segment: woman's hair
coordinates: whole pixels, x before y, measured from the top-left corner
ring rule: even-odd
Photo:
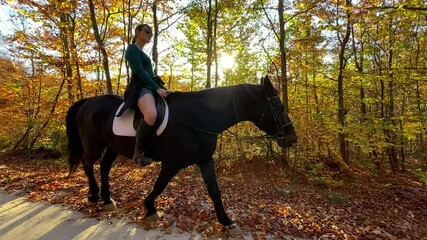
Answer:
[[[134,33],[134,37],[132,39],[132,43],[135,43],[136,41],[136,37],[137,33],[141,31],[144,27],[147,27],[151,29],[151,27],[147,24],[143,23],[145,24],[140,24],[136,26]]]

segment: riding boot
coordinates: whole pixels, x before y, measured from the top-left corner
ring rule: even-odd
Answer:
[[[136,133],[136,139],[133,160],[142,166],[145,166],[149,164],[154,160],[150,158],[149,157],[145,156],[144,152],[147,145],[148,137],[152,134],[153,130],[153,126],[148,125],[143,119],[137,128]]]

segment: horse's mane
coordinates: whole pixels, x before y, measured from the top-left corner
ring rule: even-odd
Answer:
[[[119,95],[111,94],[105,94],[107,95],[103,95],[107,98],[114,99],[115,101],[115,99],[119,100],[124,101],[124,97]]]
[[[240,118],[237,115],[237,110],[247,107],[242,105],[242,99],[247,98],[244,100],[256,99],[258,95],[257,92],[261,92],[263,88],[259,85],[245,84],[233,85],[235,86],[220,87],[190,92],[173,92],[166,98],[171,111],[180,120],[193,127],[209,131],[214,131],[219,128],[215,119],[221,119],[221,122],[226,121],[235,121]]]
[[[179,91],[173,92],[168,96],[167,101],[168,103],[176,101],[189,101],[193,100],[197,101],[202,101],[216,99],[219,97],[226,97],[230,96],[231,92],[238,94],[238,93],[248,91],[253,91],[253,88],[261,88],[261,85],[247,84],[239,84],[237,85],[211,88],[188,92],[183,91]]]

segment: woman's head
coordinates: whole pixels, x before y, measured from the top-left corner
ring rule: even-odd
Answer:
[[[147,24],[140,24],[135,28],[134,35],[134,36],[132,40],[132,43],[135,43],[139,38],[144,44],[149,42],[150,41],[153,34],[152,35],[152,30],[150,26]]]

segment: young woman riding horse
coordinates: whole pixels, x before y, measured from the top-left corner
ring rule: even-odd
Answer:
[[[145,44],[147,44],[151,39],[153,34],[149,25],[145,24],[140,24],[135,29],[135,35],[131,43],[127,48],[125,57],[128,62],[132,72],[130,84],[127,87],[125,93],[126,105],[121,109],[125,110],[128,106],[134,109],[139,109],[144,116],[136,130],[136,142],[133,156],[133,160],[144,166],[151,163],[152,159],[143,154],[146,147],[147,137],[151,135],[153,131],[153,126],[157,116],[157,111],[153,94],[153,90],[159,95],[164,98],[171,92],[160,83],[161,79],[157,76],[154,76],[151,60],[142,50]]]

